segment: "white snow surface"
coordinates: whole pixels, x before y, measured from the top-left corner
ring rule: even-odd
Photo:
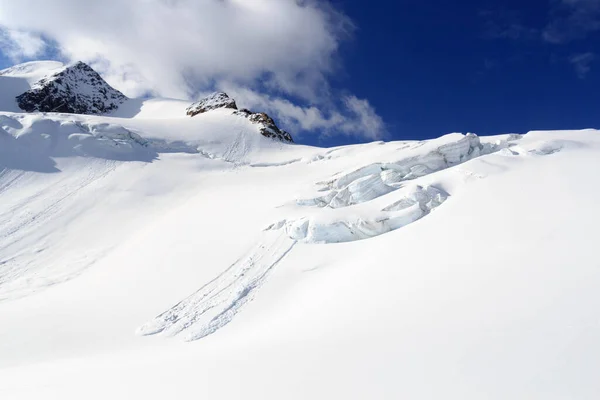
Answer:
[[[255,125],[228,110],[213,110],[190,119],[184,115],[189,102],[165,99],[129,100],[110,117],[16,112],[1,93],[0,130],[0,399],[161,399],[177,397],[229,399],[597,399],[600,395],[600,263],[596,246],[600,221],[600,135],[598,131],[544,131],[488,137],[454,134],[427,141],[382,142],[325,149],[272,141],[260,135]],[[40,69],[61,66],[30,63],[0,74],[0,89],[35,81]]]

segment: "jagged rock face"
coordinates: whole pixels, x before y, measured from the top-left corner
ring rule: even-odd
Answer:
[[[273,119],[265,113],[254,113],[246,109],[243,109],[236,112],[236,114],[244,116],[249,119],[252,123],[260,125],[260,133],[264,136],[270,138],[274,138],[286,142],[294,142],[290,134],[284,130],[279,129],[276,125]]]
[[[238,110],[235,100],[229,97],[226,93],[220,92],[216,92],[211,95],[193,104],[186,109],[186,115],[193,116],[212,110],[220,108],[226,108],[236,110],[234,113],[249,119],[252,123],[260,125],[259,131],[263,136],[280,140],[286,142],[293,142],[292,136],[287,132],[278,128],[272,118],[265,113],[255,113],[245,109]]]
[[[103,114],[117,109],[127,98],[119,91],[111,87],[99,74],[86,64],[82,62],[78,62],[48,77],[42,79],[35,83],[31,89],[16,97],[18,105],[22,110],[29,112],[39,111],[44,112],[55,112],[79,114]]]
[[[186,110],[186,114],[193,117],[194,116],[214,109],[223,108],[227,108],[237,110],[237,106],[234,99],[230,98],[226,93],[220,92],[215,92],[209,96],[189,106]]]

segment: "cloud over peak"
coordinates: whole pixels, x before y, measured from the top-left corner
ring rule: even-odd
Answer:
[[[0,0],[0,24],[6,33],[2,45],[4,49],[12,48],[11,58],[31,57],[44,50],[40,35],[55,41],[59,51],[67,60],[85,60],[104,74],[106,80],[132,97],[151,92],[162,96],[183,98],[192,97],[199,91],[217,88],[225,82],[236,87],[247,88],[272,98],[296,99],[304,108],[319,107],[331,103],[330,77],[338,69],[340,45],[351,36],[354,27],[349,18],[323,1],[311,0],[127,0],[82,1],[78,0]],[[343,106],[339,115],[353,117],[351,109]]]

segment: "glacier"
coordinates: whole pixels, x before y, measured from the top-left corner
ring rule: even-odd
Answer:
[[[185,113],[192,103],[173,99],[123,99],[116,109],[93,115],[53,112],[22,112],[15,99],[42,79],[64,69],[59,62],[30,62],[0,72],[0,391],[3,399],[108,399],[188,397],[290,399],[322,398],[499,399],[596,399],[600,388],[595,372],[600,368],[600,304],[596,225],[600,224],[598,177],[600,166],[600,134],[597,130],[543,131],[492,136],[452,133],[432,140],[380,142],[330,148],[313,147],[264,136],[260,126],[232,108],[218,107],[191,117]]]

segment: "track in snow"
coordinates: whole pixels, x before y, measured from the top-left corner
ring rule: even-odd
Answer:
[[[211,334],[228,324],[241,309],[254,298],[255,294],[264,283],[273,269],[292,249],[297,242],[291,239],[281,232],[265,232],[261,241],[243,257],[237,261],[220,275],[193,294],[147,323],[138,329],[137,333],[141,335],[149,335],[160,334],[171,336],[183,334],[184,340],[189,341],[200,339]]]
[[[117,168],[118,163],[111,160],[99,160],[77,175],[55,180],[51,184],[39,186],[36,190],[25,194],[15,202],[15,197],[7,189],[17,186],[27,186],[27,180],[33,178],[30,174],[20,171],[3,170],[0,174],[0,248],[4,252],[0,257],[0,302],[25,296],[40,289],[70,280],[91,265],[99,253],[89,250],[84,254],[73,255],[69,257],[63,256],[60,262],[54,267],[49,267],[46,251],[51,250],[57,243],[47,241],[47,235],[59,225],[55,225],[77,201],[79,195],[86,189],[92,190],[95,183],[103,179]],[[43,257],[45,262],[35,262]],[[31,244],[37,242],[34,248]]]

